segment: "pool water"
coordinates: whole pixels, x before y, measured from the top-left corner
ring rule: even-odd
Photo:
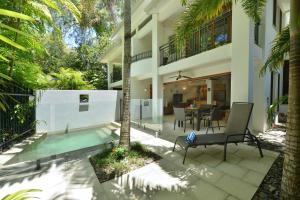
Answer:
[[[19,153],[10,160],[6,164],[18,163],[19,162],[30,161],[55,155],[85,148],[107,143],[117,139],[119,137],[113,133],[111,129],[104,127],[88,129],[66,133],[47,135],[43,138],[27,146],[23,151]]]

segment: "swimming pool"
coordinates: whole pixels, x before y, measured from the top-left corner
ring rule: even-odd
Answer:
[[[6,165],[21,162],[27,161],[31,161],[51,156],[73,151],[103,144],[108,143],[119,138],[112,130],[106,127],[99,127],[97,128],[88,129],[77,131],[71,131],[67,133],[63,133],[48,135],[29,145],[25,147],[23,151],[19,153],[6,163]]]

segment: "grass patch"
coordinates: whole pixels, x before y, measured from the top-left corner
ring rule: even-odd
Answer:
[[[160,159],[160,156],[152,152],[148,149],[139,143],[135,143],[131,145],[131,149],[128,152],[125,148],[119,147],[115,147],[111,149],[105,151],[90,158],[90,161],[93,167],[98,178],[101,183],[112,179],[118,176],[120,176],[131,171],[139,168],[145,165]]]

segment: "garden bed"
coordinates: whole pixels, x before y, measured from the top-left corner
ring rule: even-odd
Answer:
[[[142,145],[138,143],[133,143],[131,147],[130,151],[128,151],[124,148],[120,147],[114,147],[114,148],[101,153],[94,156],[89,159],[92,165],[100,183],[110,180],[134,170],[144,166],[158,160],[162,158],[160,156],[152,152]]]

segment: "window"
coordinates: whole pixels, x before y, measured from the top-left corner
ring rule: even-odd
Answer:
[[[282,88],[283,86],[282,91],[282,95],[288,95],[289,85],[289,61],[287,60],[284,61],[283,72],[283,81]]]
[[[259,23],[256,23],[254,29],[254,40],[256,45],[259,45]]]
[[[89,95],[87,94],[80,94],[79,97],[80,103],[79,108],[79,112],[83,112],[88,111],[89,107],[89,105],[87,104],[89,101]]]
[[[279,17],[279,32],[281,32],[282,28],[282,12],[280,8]]]
[[[87,94],[81,94],[80,97],[80,103],[88,103],[89,99],[89,95]]]
[[[276,26],[277,18],[277,0],[273,0],[273,25]]]

